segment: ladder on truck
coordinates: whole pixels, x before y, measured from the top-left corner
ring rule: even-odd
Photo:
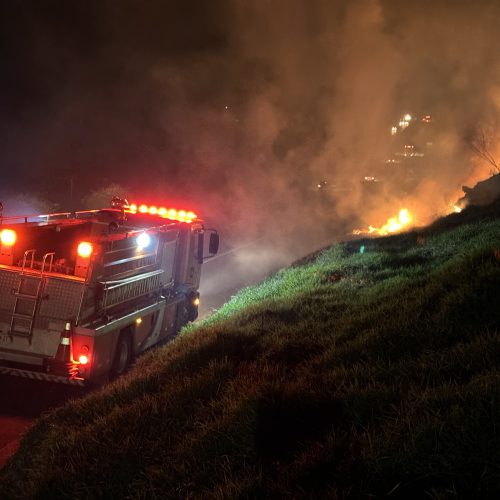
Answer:
[[[51,252],[45,254],[42,261],[41,267],[39,272],[34,269],[35,256],[36,250],[31,248],[24,253],[23,261],[17,288],[13,290],[15,298],[11,322],[10,334],[29,338],[30,342],[36,315],[42,293],[44,280],[44,274],[46,271],[51,272],[55,253]],[[37,274],[32,274],[34,270]]]

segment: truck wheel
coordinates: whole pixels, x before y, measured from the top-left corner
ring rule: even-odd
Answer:
[[[132,339],[130,330],[127,329],[120,332],[120,335],[117,344],[110,374],[111,379],[114,379],[126,372],[130,365],[132,360]]]
[[[185,325],[189,322],[188,315],[187,305],[185,299],[178,304],[177,309],[177,314],[175,328],[174,336],[176,336]]]

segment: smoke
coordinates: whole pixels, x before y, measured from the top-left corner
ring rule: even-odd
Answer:
[[[48,213],[52,210],[56,210],[58,208],[46,200],[35,195],[19,192],[14,194],[7,192],[0,191],[0,199],[2,207],[4,207],[0,212],[0,217],[11,217],[37,215],[44,213]]]
[[[500,11],[498,1],[473,2],[441,0],[402,3],[395,0],[274,0],[194,2],[131,1],[49,2],[42,9],[35,0],[4,5],[1,30],[6,46],[3,57],[8,78],[3,82],[0,104],[4,116],[0,127],[3,184],[16,190],[27,183],[44,196],[60,204],[72,204],[113,184],[129,188],[128,198],[191,208],[221,230],[226,250],[258,240],[269,259],[250,259],[244,273],[272,267],[344,237],[356,226],[381,223],[405,206],[414,212],[421,224],[446,211],[450,203],[460,197],[462,184],[472,184],[489,174],[492,167],[475,155],[467,143],[481,130],[486,131],[491,154],[500,156],[497,138],[500,124],[500,68],[496,55],[500,40],[496,24]],[[386,162],[410,140],[426,157],[412,165],[413,178],[388,170]],[[418,124],[392,138],[389,130],[408,112]],[[377,186],[363,181],[366,175],[385,179]],[[426,129],[418,120],[429,113],[433,120]],[[328,181],[324,189],[316,189],[321,180]]]

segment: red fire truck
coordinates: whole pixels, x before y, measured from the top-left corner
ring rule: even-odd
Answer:
[[[83,385],[87,382],[101,382],[125,372],[135,356],[154,346],[168,341],[187,323],[196,319],[198,314],[200,273],[203,259],[217,253],[220,238],[215,230],[205,228],[203,222],[192,212],[142,204],[130,204],[125,200],[114,198],[109,209],[27,216],[0,217],[0,373],[36,379]]]

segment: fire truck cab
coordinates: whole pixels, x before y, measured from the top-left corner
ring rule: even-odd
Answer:
[[[192,212],[133,204],[114,199],[112,208],[68,213],[0,218],[0,373],[79,385],[89,382],[101,382],[124,373],[135,356],[154,346],[168,341],[187,323],[196,319],[198,314],[199,294],[198,290],[203,260],[218,251],[219,236],[215,230],[205,229],[202,221]]]

